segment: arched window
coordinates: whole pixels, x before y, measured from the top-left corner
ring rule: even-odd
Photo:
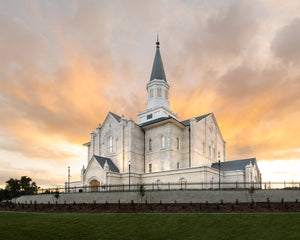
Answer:
[[[113,151],[113,137],[111,136],[109,136],[107,140],[107,153],[112,153]]]
[[[149,151],[153,150],[152,149],[152,141],[153,140],[149,139]]]
[[[177,148],[178,150],[180,146],[180,142],[178,136],[177,138]]]
[[[161,88],[158,88],[157,91],[157,96],[160,97],[161,97]]]
[[[164,171],[165,169],[165,167],[164,162],[161,162],[161,171]]]
[[[179,180],[181,185],[181,190],[186,189],[186,185],[187,181],[185,178],[182,178]]]
[[[165,143],[166,139],[165,136],[162,136],[161,139],[161,147],[162,149],[165,148],[166,142]]]
[[[165,90],[165,99],[168,99],[168,92],[169,91]]]
[[[153,98],[153,89],[150,89],[150,98]]]

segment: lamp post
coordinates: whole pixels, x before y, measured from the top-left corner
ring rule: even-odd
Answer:
[[[68,192],[70,192],[70,176],[71,178],[70,173],[70,166],[68,166]]]
[[[220,174],[220,153],[218,153],[218,159],[219,173],[219,190],[221,188],[220,183],[221,183]]]
[[[130,190],[130,171],[131,165],[131,161],[129,160],[128,164],[129,162],[129,192]]]

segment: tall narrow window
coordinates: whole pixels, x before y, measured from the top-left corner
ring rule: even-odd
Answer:
[[[181,168],[180,167],[180,165],[178,161],[177,163],[177,169]]]
[[[152,149],[152,141],[153,140],[149,139],[149,151],[153,150]]]
[[[213,157],[215,160],[216,156],[216,150],[217,149],[213,148]]]
[[[211,146],[209,146],[209,157],[211,157]]]
[[[158,88],[157,91],[157,96],[160,97],[161,97],[161,88]]]
[[[177,149],[179,149],[180,144],[179,139],[177,136]]]
[[[164,162],[161,162],[161,171],[164,171]]]
[[[150,89],[150,98],[153,98],[153,89]]]
[[[107,142],[107,151],[108,153],[112,153],[113,151],[113,137],[111,136],[109,136]]]
[[[169,91],[165,90],[165,99],[168,99],[168,92]]]
[[[150,162],[149,167],[149,173],[153,172],[152,171],[152,164]]]
[[[205,143],[203,142],[202,146],[203,144],[203,154],[205,154]]]
[[[162,149],[165,148],[165,144],[167,143],[165,143],[166,139],[165,141],[165,136],[162,136],[161,139],[161,147]]]

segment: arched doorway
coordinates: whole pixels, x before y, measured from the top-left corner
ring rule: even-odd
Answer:
[[[97,180],[93,180],[90,182],[91,192],[95,192],[99,191],[100,182]]]
[[[185,178],[182,178],[178,181],[180,181],[180,188],[181,190],[185,190],[186,189],[186,185],[187,181]]]

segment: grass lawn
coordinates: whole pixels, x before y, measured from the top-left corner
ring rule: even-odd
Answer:
[[[287,240],[290,239],[300,239],[300,214],[45,214],[23,213],[12,213],[0,212],[0,239],[28,239],[32,240],[43,239],[68,239],[72,240],[81,239],[129,239],[127,240],[140,239],[203,239],[217,240],[224,239],[273,239]]]

